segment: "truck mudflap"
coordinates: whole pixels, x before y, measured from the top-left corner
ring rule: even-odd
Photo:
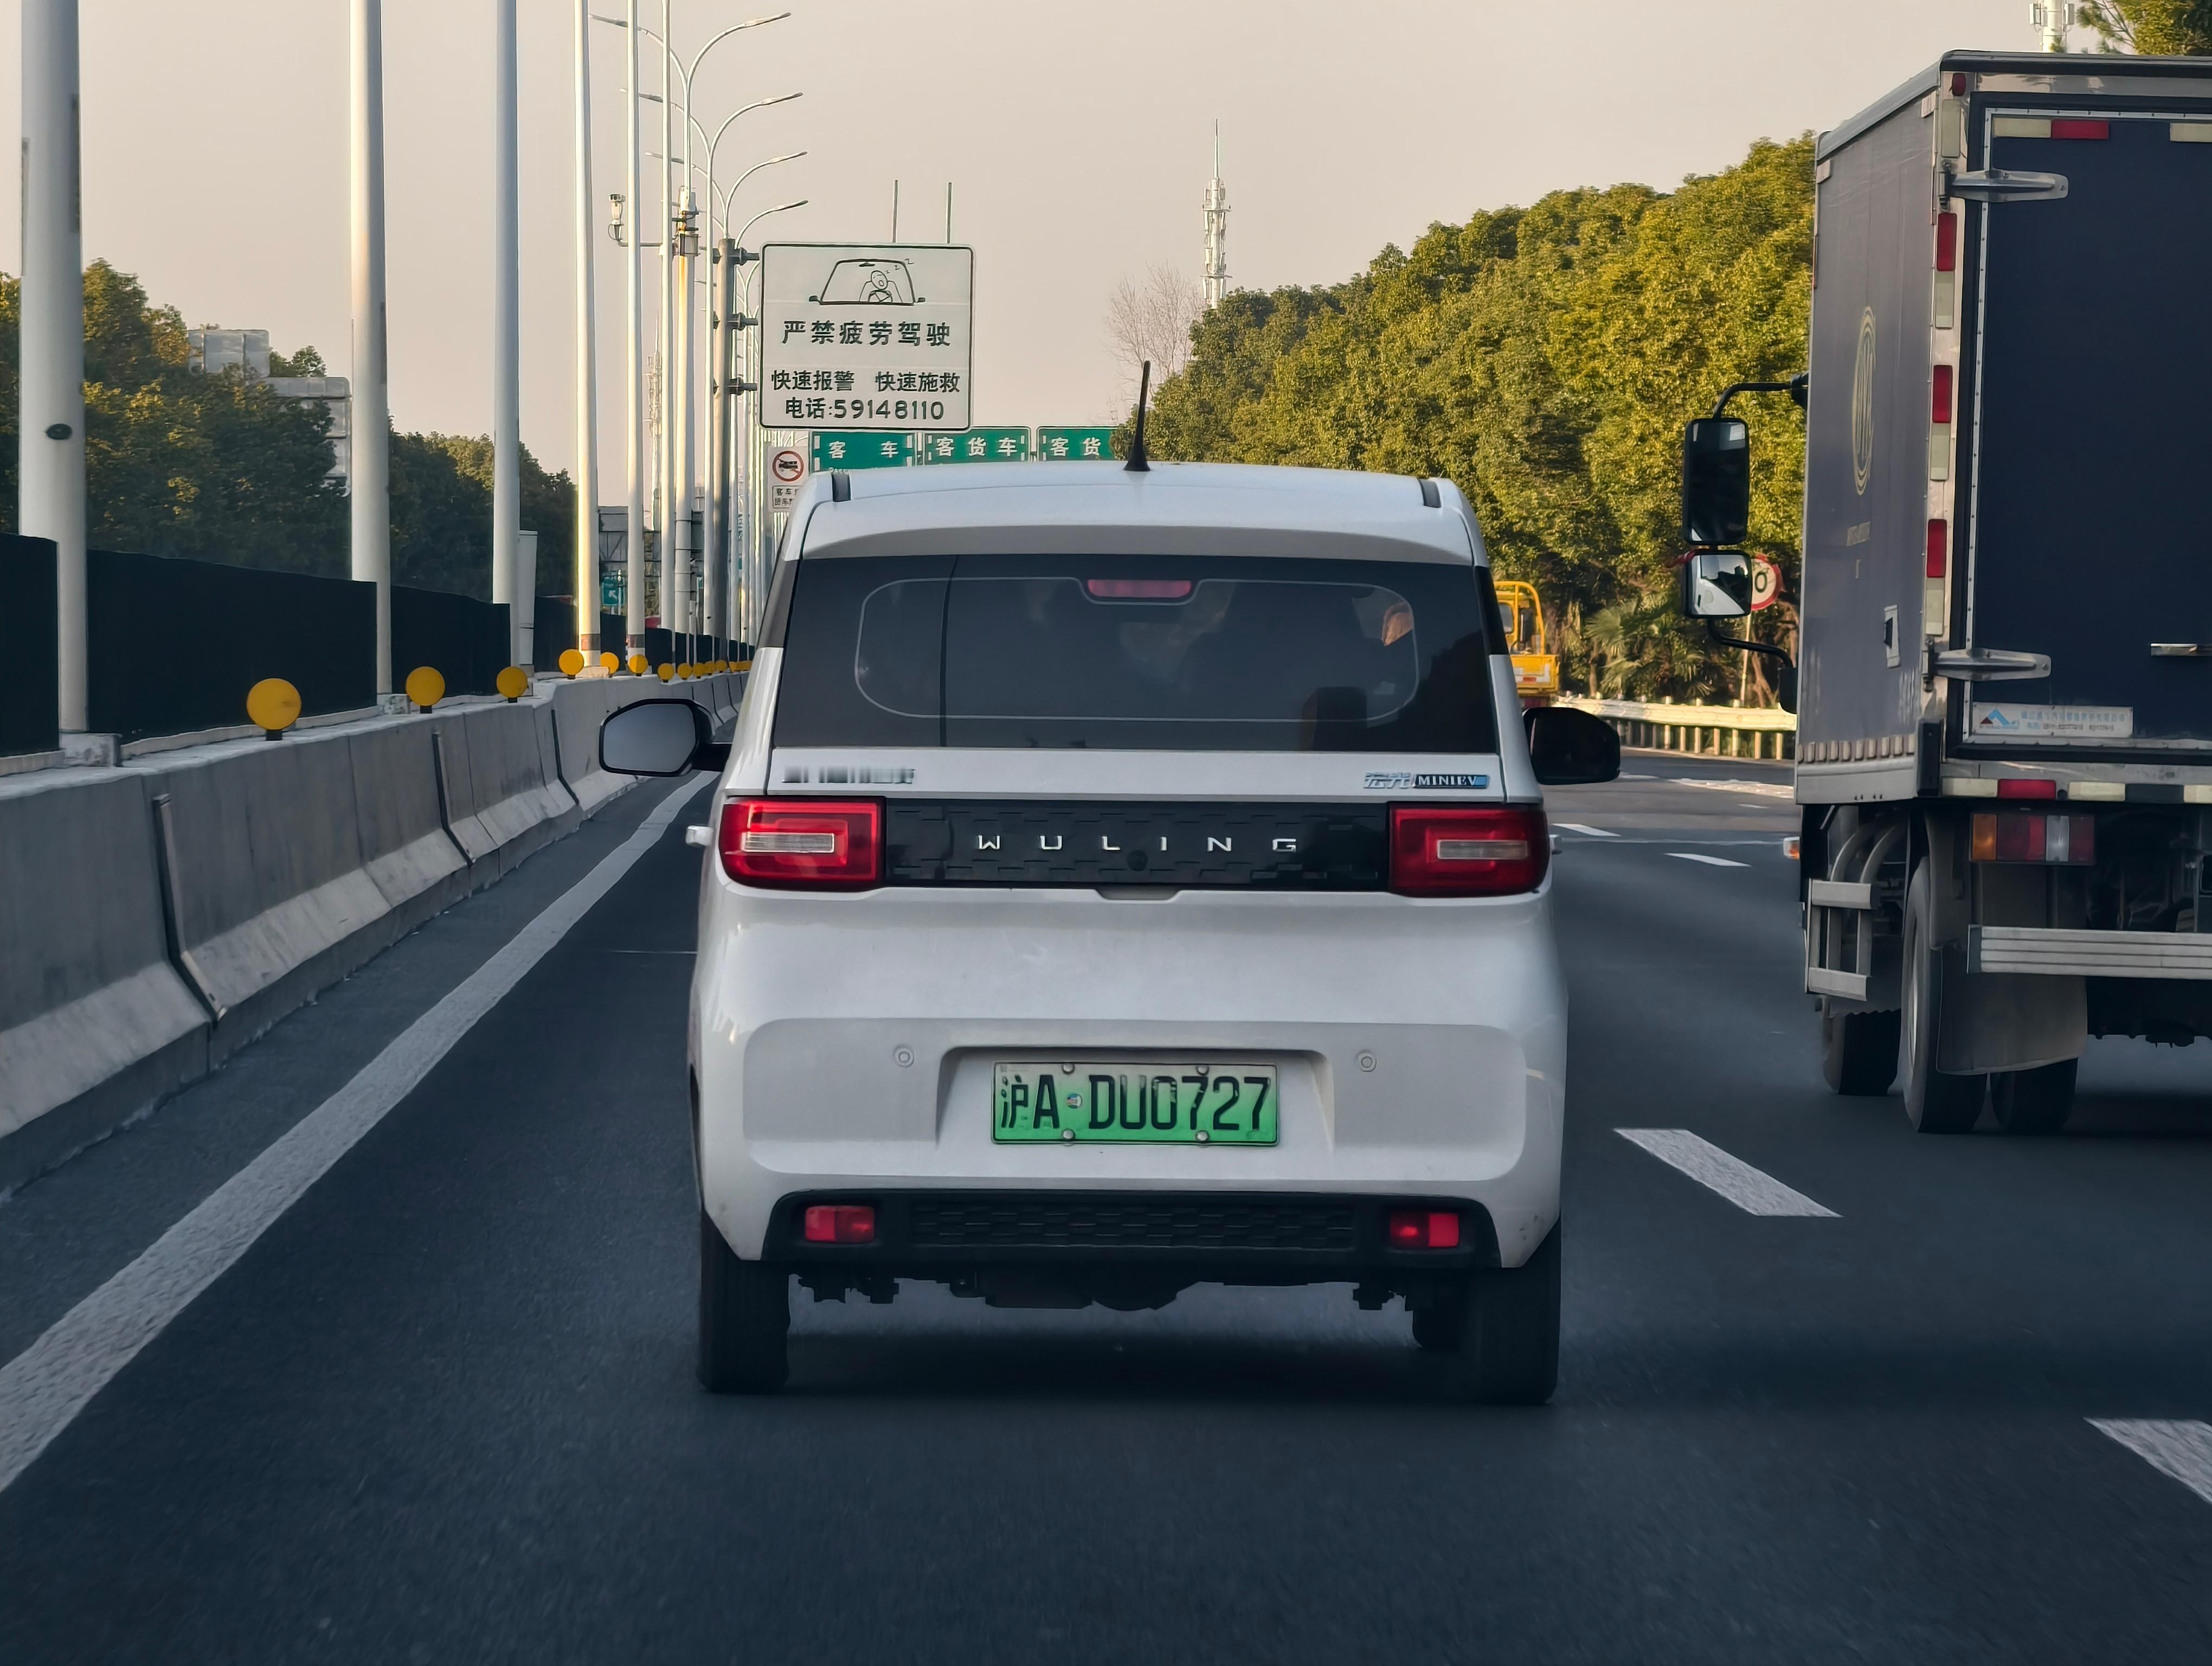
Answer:
[[[1977,973],[2212,981],[2212,935],[1977,925],[1969,927],[1966,970]]]

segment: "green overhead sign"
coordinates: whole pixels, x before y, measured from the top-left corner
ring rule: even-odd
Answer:
[[[906,465],[915,456],[914,435],[898,432],[847,432],[823,430],[811,435],[811,465],[814,471],[843,471]]]
[[[1112,442],[1113,429],[1109,427],[1041,427],[1037,431],[1036,454],[1041,460],[1111,460],[1114,455]]]
[[[930,433],[921,435],[922,459],[927,464],[958,464],[1028,460],[1034,456],[1030,430],[1026,427],[977,427],[958,433]]]

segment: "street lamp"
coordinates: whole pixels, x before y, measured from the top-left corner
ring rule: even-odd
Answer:
[[[764,478],[766,426],[763,421],[757,385],[760,380],[760,331],[754,328],[746,357],[754,398],[748,419],[745,475],[748,507],[741,562],[739,631],[746,641],[756,640],[769,550],[766,535],[767,489]],[[808,199],[801,198],[765,208],[746,221],[735,237],[725,240],[724,253],[732,289],[736,265],[757,264],[758,257],[744,250],[743,239],[757,223],[769,216],[805,206]],[[744,295],[749,305],[752,273],[745,273]]]

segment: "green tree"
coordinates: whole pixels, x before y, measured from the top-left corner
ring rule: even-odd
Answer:
[[[330,479],[329,412],[320,403],[280,399],[240,369],[207,375],[187,368],[185,329],[176,308],[153,307],[137,279],[97,260],[84,273],[88,539],[92,545],[330,575],[345,570],[345,508],[337,483]],[[21,299],[18,280],[0,276],[0,524],[15,525]]]
[[[2083,7],[2084,21],[2099,33],[2104,49],[2155,55],[2212,55],[2212,0],[2092,0]]]
[[[490,599],[493,452],[489,436],[394,433],[390,451],[393,577],[397,583]],[[567,595],[573,588],[573,484],[566,472],[547,473],[525,447],[521,452],[521,520],[524,526],[538,530],[537,587],[540,593]]]
[[[1189,367],[1158,389],[1147,435],[1156,456],[1446,475],[1469,494],[1500,574],[1536,582],[1562,637],[1570,678],[1644,694],[1734,695],[1743,667],[1671,619],[1679,429],[1735,379],[1783,379],[1803,367],[1808,307],[1812,196],[1810,138],[1761,143],[1737,167],[1664,194],[1638,185],[1560,192],[1525,208],[1480,212],[1461,225],[1433,225],[1407,252],[1387,247],[1360,275],[1334,287],[1231,295],[1194,325]],[[1802,480],[1802,423],[1794,407],[1776,399],[1751,410],[1759,435],[1753,542],[1794,574]]]

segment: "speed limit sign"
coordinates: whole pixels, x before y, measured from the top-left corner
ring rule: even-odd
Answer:
[[[794,448],[781,447],[769,453],[768,470],[771,483],[771,511],[777,513],[788,513],[795,503],[799,489],[808,470],[805,453]]]
[[[1780,587],[1780,574],[1778,567],[1765,557],[1752,556],[1750,571],[1752,602],[1751,606],[1753,611],[1763,610],[1778,599]]]

